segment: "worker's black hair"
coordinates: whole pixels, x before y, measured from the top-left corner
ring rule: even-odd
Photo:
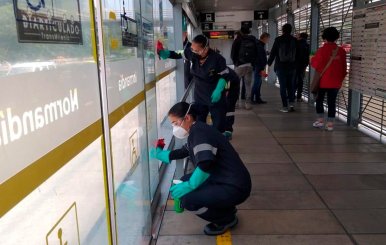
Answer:
[[[202,34],[198,34],[200,35],[195,36],[193,40],[191,41],[198,44],[200,44],[201,47],[204,48],[209,46],[209,39],[204,35]]]
[[[286,25],[285,23],[282,27],[282,30],[283,34],[291,34],[292,30],[292,25],[288,23]]]
[[[340,35],[338,30],[334,27],[329,27],[323,30],[323,32],[322,37],[323,39],[328,41],[329,42],[334,42],[338,39]]]
[[[300,33],[299,36],[301,39],[308,39],[308,35],[309,36],[307,33],[303,32],[304,33]]]
[[[168,115],[171,116],[175,116],[181,118],[183,118],[187,113],[192,116],[195,121],[196,119],[197,113],[194,105],[186,102],[180,102],[176,104],[169,110]],[[189,113],[188,111],[189,109]]]
[[[240,30],[240,32],[244,35],[249,35],[250,33],[250,28],[247,26],[242,26]]]

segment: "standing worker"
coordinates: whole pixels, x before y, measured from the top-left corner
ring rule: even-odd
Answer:
[[[298,48],[297,55],[298,57],[296,63],[296,80],[295,78],[296,86],[296,94],[297,102],[302,102],[302,95],[305,76],[306,70],[309,64],[310,49],[310,45],[307,41],[308,37],[308,33],[300,33],[298,37]]]
[[[271,66],[274,60],[275,62],[274,69],[278,77],[280,85],[280,93],[282,101],[282,107],[281,112],[290,112],[294,111],[295,93],[294,94],[295,84],[296,62],[296,55],[297,39],[291,35],[292,29],[291,24],[287,24],[283,25],[282,30],[283,34],[275,39],[268,61],[268,65]]]
[[[265,71],[267,63],[267,53],[265,47],[265,45],[269,42],[270,38],[270,34],[265,32],[260,36],[260,38],[257,42],[257,56],[256,67],[254,73],[254,83],[252,89],[251,95],[252,103],[255,104],[266,104],[267,102],[261,99],[261,91],[262,79],[266,77],[267,75]]]
[[[230,140],[232,139],[233,129],[233,125],[235,121],[235,110],[237,102],[239,98],[240,90],[240,79],[236,73],[235,72],[235,71],[229,68],[230,79],[228,85],[229,83],[229,88],[228,88],[226,96],[227,104],[226,123],[225,128],[225,132],[224,134],[227,139]]]
[[[191,45],[188,44],[185,48],[182,54],[167,50],[160,50],[159,54],[162,59],[179,59],[184,58],[191,62],[191,67],[190,71],[192,76],[192,80],[195,84],[194,95],[194,99],[196,106],[198,121],[206,122],[208,113],[210,112],[214,127],[218,129],[222,134],[225,130],[226,112],[226,107],[225,88],[226,84],[229,79],[229,71],[224,57],[217,53],[209,47],[209,41],[207,37],[203,35],[197,35],[192,41]]]
[[[172,160],[185,158],[189,156],[196,167],[192,174],[186,175],[181,178],[182,183],[175,185],[171,188],[171,194],[174,199],[180,199],[182,207],[189,211],[194,211],[201,218],[210,222],[204,229],[204,233],[208,235],[219,235],[224,233],[230,228],[234,227],[238,222],[236,206],[242,203],[249,197],[251,190],[251,180],[250,175],[240,158],[238,154],[228,141],[216,130],[204,123],[196,121],[195,107],[185,102],[180,102],[173,106],[168,113],[169,119],[173,126],[173,133],[176,138],[187,138],[187,143],[180,149],[171,151],[163,150],[160,148],[152,149],[151,156],[165,163],[170,163]]]
[[[245,90],[246,94],[244,103],[245,109],[250,110],[251,108],[251,91],[253,79],[253,72],[256,60],[257,48],[256,38],[250,34],[250,30],[247,26],[243,26],[240,30],[241,36],[235,39],[232,46],[231,53],[231,58],[235,66],[235,71],[245,84]]]

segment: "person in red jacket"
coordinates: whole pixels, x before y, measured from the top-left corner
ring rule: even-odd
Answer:
[[[338,47],[338,51],[336,56],[321,78],[318,92],[316,98],[316,111],[318,115],[318,119],[313,125],[314,127],[327,129],[328,131],[332,131],[336,112],[336,100],[339,90],[342,86],[343,81],[347,73],[346,52],[342,47]],[[336,42],[339,37],[339,31],[334,27],[328,27],[323,32],[322,37],[325,42],[323,46],[317,50],[316,54],[311,60],[311,66],[320,73],[324,70],[332,55],[337,46]],[[324,98],[327,93],[328,116],[327,119],[327,123],[325,123],[324,112]]]

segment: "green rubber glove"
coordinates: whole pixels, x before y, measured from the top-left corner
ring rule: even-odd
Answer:
[[[221,78],[220,78],[215,89],[212,94],[211,98],[211,102],[213,103],[217,103],[221,99],[222,93],[225,88],[226,84],[227,84],[225,79]]]
[[[159,53],[159,57],[163,60],[168,59],[170,56],[170,52],[171,51],[167,50],[163,49],[165,50],[160,50]]]
[[[192,175],[189,180],[176,185],[172,186],[170,190],[173,198],[180,198],[183,196],[199,187],[203,182],[207,180],[210,175],[207,173],[203,171],[198,167],[194,170],[194,171]]]
[[[152,148],[150,151],[150,157],[154,159],[154,158],[159,160],[163,162],[161,163],[165,163],[169,164],[170,162],[170,157],[169,159],[170,151],[168,150],[163,150],[160,148]]]

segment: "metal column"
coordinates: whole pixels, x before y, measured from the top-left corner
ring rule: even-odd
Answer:
[[[361,109],[362,97],[361,93],[353,90],[349,89],[348,100],[348,110],[347,121],[347,125],[354,127],[357,127],[360,119],[360,113]],[[361,7],[365,6],[365,1],[361,0],[354,0],[354,8]]]
[[[175,50],[181,50],[183,49],[182,30],[182,20],[183,16],[182,5],[181,3],[177,3],[173,5],[174,30]],[[178,101],[183,95],[185,90],[184,85],[184,64],[182,59],[178,59],[180,60],[176,60],[176,89]]]
[[[277,37],[278,33],[276,21],[275,19],[270,17],[270,18],[268,21],[268,26],[269,32],[271,36],[267,49],[270,50],[271,50],[275,39]],[[277,77],[273,69],[274,65],[273,63],[269,70],[269,74],[268,81],[270,84],[275,84],[277,79]],[[270,16],[272,16],[271,14],[270,12]]]
[[[316,1],[317,0],[311,0],[311,13],[310,34],[310,38],[311,54],[313,54],[317,51],[319,44],[318,45],[319,35],[319,6]],[[311,94],[310,88],[310,84],[314,75],[314,70],[310,69],[309,75],[308,92],[308,101],[309,103],[313,103],[313,99],[311,99],[312,95]]]

